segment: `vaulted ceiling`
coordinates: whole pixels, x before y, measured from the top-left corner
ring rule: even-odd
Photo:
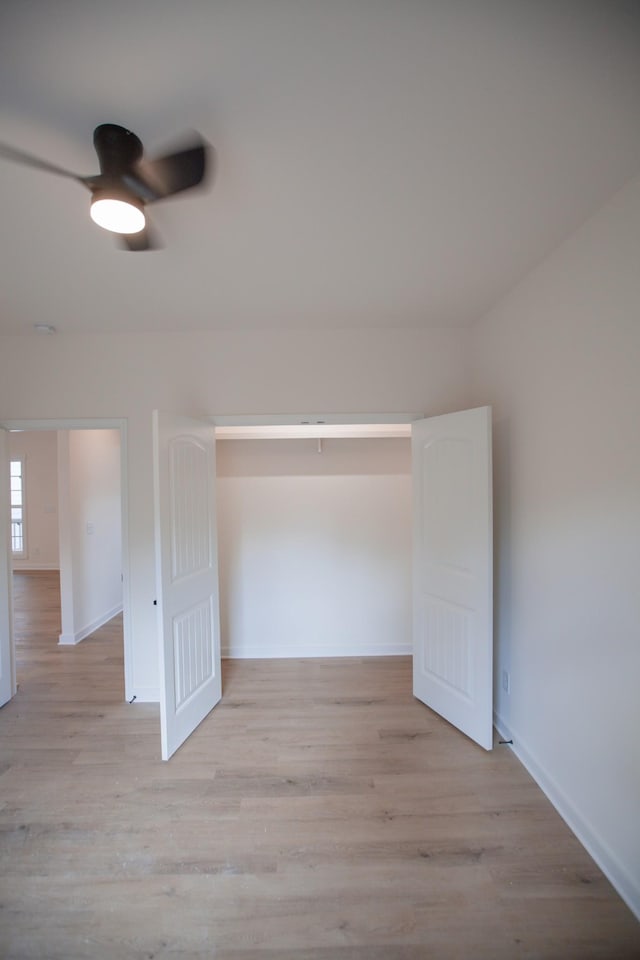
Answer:
[[[98,169],[91,134],[98,123],[115,122],[136,132],[152,156],[184,132],[196,128],[215,148],[216,174],[209,188],[155,205],[151,218],[165,245],[158,252],[124,253],[88,216],[89,194],[77,183],[0,159],[0,332],[31,333],[36,322],[54,324],[59,332],[146,330],[464,326],[476,320],[640,168],[640,3],[621,0],[173,0],[4,0],[0,6],[0,141],[86,175]]]

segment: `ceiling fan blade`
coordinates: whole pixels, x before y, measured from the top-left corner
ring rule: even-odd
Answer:
[[[206,176],[210,149],[204,140],[198,136],[187,147],[179,151],[148,161],[142,160],[136,169],[143,181],[155,193],[154,200],[162,199],[200,185]]]
[[[86,178],[64,168],[58,166],[33,155],[25,151],[17,149],[7,144],[0,142],[0,156],[5,159],[18,164],[30,167],[78,181],[87,187],[92,178],[88,177]]]
[[[156,233],[146,226],[145,228],[138,233],[134,234],[118,234],[117,239],[122,249],[134,252],[147,251],[160,249],[162,245],[159,241]]]
[[[101,174],[110,179],[118,178],[125,172],[134,168],[143,155],[143,147],[141,141],[134,133],[123,127],[115,124],[105,123],[95,128],[93,136],[94,147],[98,157]]]

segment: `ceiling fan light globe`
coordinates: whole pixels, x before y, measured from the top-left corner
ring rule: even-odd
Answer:
[[[107,197],[97,197],[92,201],[90,212],[92,220],[101,227],[112,232],[122,234],[132,234],[140,232],[145,226],[145,216],[141,207],[131,202],[125,200]]]

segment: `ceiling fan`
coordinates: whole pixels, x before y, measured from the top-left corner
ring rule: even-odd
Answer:
[[[203,182],[207,170],[210,148],[198,134],[193,134],[180,150],[152,160],[143,159],[143,145],[134,133],[116,124],[101,124],[94,130],[93,141],[99,162],[100,174],[83,176],[0,142],[0,157],[78,181],[90,191],[92,196],[90,214],[96,224],[116,234],[123,247],[130,251],[150,250],[158,246],[146,223],[145,206],[197,186]]]

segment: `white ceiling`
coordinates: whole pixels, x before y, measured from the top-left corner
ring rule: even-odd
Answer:
[[[34,323],[52,323],[62,333],[71,331],[462,326],[478,318],[545,255],[640,169],[640,2],[613,0],[180,0],[3,0],[0,4],[0,140],[87,175],[98,170],[91,135],[97,123],[116,122],[137,132],[151,156],[186,130],[196,128],[215,146],[218,170],[210,191],[172,199],[153,208],[153,223],[165,241],[161,252],[135,254],[118,251],[110,236],[88,220],[88,194],[76,183],[0,160],[0,331],[32,333]]]

